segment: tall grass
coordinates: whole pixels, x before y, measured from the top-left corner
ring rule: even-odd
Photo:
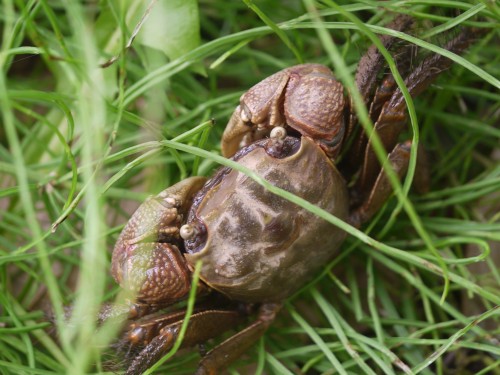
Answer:
[[[121,363],[109,345],[119,333],[112,327],[97,327],[94,317],[102,303],[116,300],[119,290],[110,275],[110,253],[118,234],[133,211],[145,198],[190,175],[210,175],[219,164],[239,168],[280,196],[290,199],[351,233],[338,257],[312,282],[286,302],[283,313],[257,346],[229,369],[232,373],[286,374],[375,373],[474,374],[500,373],[499,326],[500,284],[499,263],[500,220],[499,89],[498,23],[500,12],[495,2],[467,1],[428,1],[290,2],[277,0],[228,2],[206,0],[149,4],[144,1],[100,2],[96,3],[4,0],[1,4],[0,99],[0,374],[106,373],[108,362]],[[489,30],[455,63],[420,98],[408,101],[412,122],[404,136],[425,145],[431,161],[431,192],[420,196],[407,191],[414,172],[396,188],[397,194],[361,232],[287,192],[266,185],[265,181],[220,156],[220,136],[243,91],[278,70],[304,61],[329,64],[348,88],[358,60],[377,35],[391,32],[383,27],[396,13],[406,13],[417,19],[412,35],[396,34],[403,42],[418,45],[423,53],[443,52],[438,46],[465,26]],[[193,350],[182,352],[162,365],[160,373],[187,374],[194,372],[199,355]],[[72,319],[64,319],[64,307],[72,305]],[[47,323],[45,311],[55,316]]]

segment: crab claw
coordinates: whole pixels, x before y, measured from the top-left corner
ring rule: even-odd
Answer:
[[[268,135],[272,127],[284,125],[284,121],[281,104],[285,89],[290,77],[288,68],[272,75],[255,85],[240,97],[240,103],[233,113],[223,134],[221,144],[222,152],[225,157],[231,157],[241,148],[248,145],[256,140],[263,138]]]
[[[223,134],[221,142],[222,155],[228,158],[232,156],[246,143],[251,143],[253,138],[252,136],[253,130],[252,124],[251,124],[243,120],[246,118],[239,104],[233,113]]]
[[[191,286],[190,275],[191,273],[184,258],[178,248],[174,245],[163,243],[141,243],[128,246],[126,257],[121,257],[120,261],[114,263],[113,274],[122,287],[134,294],[136,299],[143,302],[152,303],[168,303],[177,301],[186,295],[189,291]]]
[[[137,210],[127,224],[120,235],[114,249],[112,257],[112,273],[116,281],[125,289],[133,293],[139,301],[151,303],[160,303],[176,301],[188,293],[190,288],[190,271],[185,259],[177,246],[181,241],[179,231],[195,194],[200,190],[206,179],[201,177],[193,177],[180,182],[145,201]]]
[[[240,149],[258,140],[268,136],[273,128],[278,127],[291,128],[302,135],[312,138],[331,158],[336,155],[343,139],[344,129],[343,114],[345,103],[342,84],[337,81],[328,67],[317,64],[302,64],[285,69],[270,76],[254,86],[240,97],[240,103],[232,115],[223,135],[221,144],[223,156],[231,157]]]

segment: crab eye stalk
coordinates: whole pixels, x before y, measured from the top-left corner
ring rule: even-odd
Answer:
[[[186,225],[181,226],[179,233],[181,237],[185,240],[191,240],[196,236],[197,232],[196,228],[194,225],[188,224],[184,224]]]
[[[270,134],[270,138],[282,141],[286,138],[287,134],[287,133],[285,129],[286,128],[280,127],[279,126],[274,128],[273,129]]]

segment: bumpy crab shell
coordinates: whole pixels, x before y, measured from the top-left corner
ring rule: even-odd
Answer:
[[[185,241],[187,261],[192,265],[198,260],[202,260],[201,278],[208,285],[233,299],[250,302],[281,301],[297,290],[331,259],[336,255],[336,251],[346,236],[344,232],[306,210],[270,192],[249,177],[235,170],[224,168],[204,186],[195,198],[187,221],[197,234],[194,238]],[[348,194],[344,180],[320,147],[307,137],[297,138],[287,137],[283,140],[267,139],[255,143],[236,154],[234,160],[254,171],[272,184],[299,196],[344,220],[348,217]]]

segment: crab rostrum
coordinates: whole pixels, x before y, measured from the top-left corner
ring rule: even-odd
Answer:
[[[347,234],[308,211],[268,191],[248,176],[230,168],[222,168],[211,178],[193,177],[180,182],[146,201],[131,218],[118,239],[112,258],[112,273],[119,284],[135,296],[130,315],[131,321],[122,343],[129,361],[128,374],[140,374],[172,348],[182,324],[184,310],[160,311],[187,297],[191,288],[193,267],[198,260],[202,261],[196,309],[191,317],[183,342],[184,347],[201,344],[225,331],[236,327],[254,317],[246,327],[218,345],[202,357],[197,374],[215,374],[241,355],[261,336],[273,320],[282,302],[320,271],[337,253]],[[368,137],[357,129],[356,116],[341,84],[325,65],[305,64],[285,69],[260,82],[241,97],[222,138],[222,153],[250,169],[269,182],[298,196],[357,227],[372,217],[391,194],[390,184],[375,157]],[[385,61],[373,46],[360,61],[355,81],[367,105],[372,121],[387,150],[389,163],[400,177],[406,172],[411,143],[397,144],[398,137],[408,118],[402,94],[389,74],[376,86]],[[450,65],[451,61],[438,55],[428,57],[412,72],[407,71],[411,46],[404,46],[398,52],[398,67],[412,96],[416,95],[428,86],[440,72]],[[465,49],[471,39],[466,31],[450,41],[444,48],[457,53]],[[399,30],[407,29],[412,21],[407,17],[398,17],[390,27]],[[384,36],[382,40],[387,49],[395,41],[392,37]],[[343,158],[338,167],[333,163],[342,151]]]

